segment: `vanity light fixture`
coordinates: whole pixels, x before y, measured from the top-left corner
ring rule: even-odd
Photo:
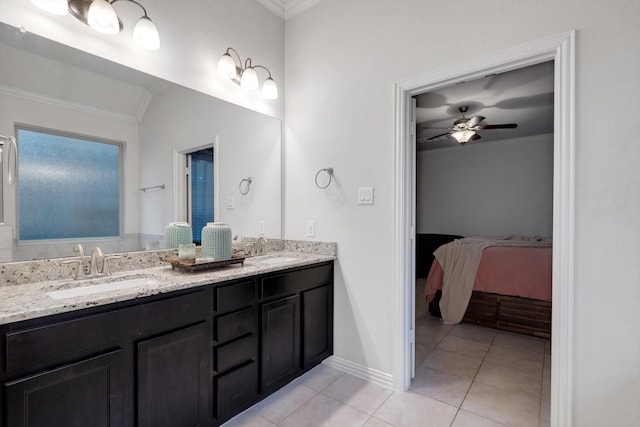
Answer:
[[[69,12],[77,19],[99,32],[112,35],[121,32],[124,28],[122,21],[119,18],[113,5],[117,2],[122,1],[126,1],[137,5],[142,9],[143,15],[136,24],[133,31],[133,40],[136,45],[147,50],[158,50],[160,46],[159,34],[155,25],[148,16],[145,8],[137,0],[30,0],[37,6],[45,11],[59,15],[65,15]]]
[[[261,94],[264,99],[273,100],[278,98],[278,90],[274,80],[273,80],[269,69],[261,65],[253,65],[250,57],[243,62],[240,56],[235,49],[229,47],[220,59],[217,66],[217,72],[220,77],[231,79],[238,84],[244,89],[251,90],[259,89],[259,81],[256,70],[257,68],[261,68],[267,71],[268,77],[265,81],[262,86]],[[238,64],[231,55],[231,51],[237,56]]]

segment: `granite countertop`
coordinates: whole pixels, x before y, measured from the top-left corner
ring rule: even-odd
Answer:
[[[189,272],[178,269],[173,270],[171,265],[151,267],[118,272],[114,272],[111,276],[80,280],[66,279],[28,283],[12,286],[0,286],[0,324],[4,324],[96,306],[135,299],[180,290],[297,267],[334,260],[336,256],[295,252],[276,252],[263,256],[247,258],[243,264],[233,264],[222,268],[198,272]],[[128,289],[114,290],[63,299],[55,299],[49,296],[48,292],[94,285],[126,279],[151,279],[153,284],[143,284]]]

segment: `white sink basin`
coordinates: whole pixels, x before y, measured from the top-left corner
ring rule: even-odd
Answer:
[[[275,257],[269,258],[262,260],[258,261],[262,264],[275,264],[293,261],[297,260],[299,258],[294,257],[280,256],[279,257]]]
[[[123,279],[101,284],[93,284],[85,286],[48,292],[47,294],[50,298],[58,300],[107,292],[132,288],[143,286],[149,286],[161,284],[157,279],[149,278],[131,278],[129,279]]]

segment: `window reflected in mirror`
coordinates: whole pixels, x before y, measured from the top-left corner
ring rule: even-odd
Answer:
[[[19,241],[32,241],[116,237],[121,236],[121,219],[122,155],[123,144],[91,137],[59,132],[52,130],[21,126],[17,126],[18,146],[18,197]]]

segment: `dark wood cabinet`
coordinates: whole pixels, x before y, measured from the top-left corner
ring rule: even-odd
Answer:
[[[261,393],[271,393],[289,382],[305,371],[310,369],[332,354],[333,349],[333,263],[298,269],[264,277],[261,281],[260,293],[262,298],[261,313]]]
[[[303,362],[303,368],[307,370],[318,364],[323,360],[333,354],[333,285],[325,285],[317,288],[302,292],[302,322],[303,348],[302,352]]]
[[[6,415],[2,417],[2,427],[25,426],[153,426],[190,427],[211,425],[209,366],[211,290],[203,288],[82,310],[3,326],[4,342],[2,380]]]
[[[14,427],[86,426],[105,427],[115,427],[124,425],[123,398],[123,351],[119,349],[108,353],[65,365],[10,382],[5,383],[6,415],[6,425]]]
[[[0,356],[0,427],[88,426],[95,427],[203,427],[219,425],[261,400],[331,355],[333,347],[333,262],[325,262],[196,288],[79,310],[0,326],[3,347]]]
[[[209,403],[210,394],[208,377],[209,361],[207,349],[209,341],[206,322],[142,341],[137,344],[137,393],[138,427],[149,427],[203,426],[208,425]]]
[[[262,326],[261,330],[262,338],[261,359],[262,365],[261,392],[266,393],[276,390],[289,382],[301,373],[300,354],[300,304],[298,295],[293,295],[262,305]]]

